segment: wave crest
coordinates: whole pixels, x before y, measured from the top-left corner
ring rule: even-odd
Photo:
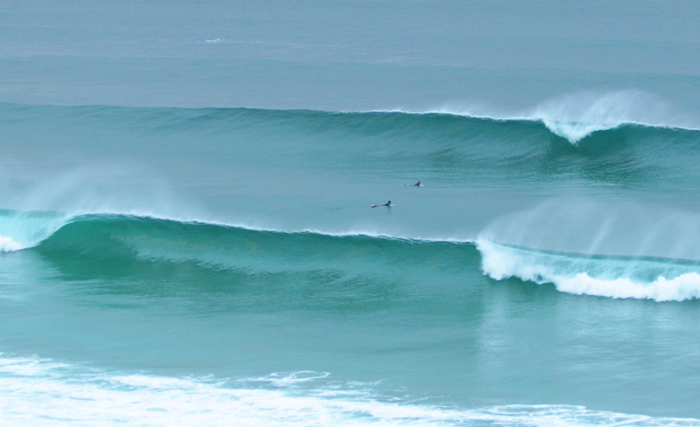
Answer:
[[[700,298],[700,264],[688,261],[680,261],[646,258],[602,257],[586,257],[582,255],[544,252],[497,244],[480,238],[477,242],[477,249],[482,253],[482,268],[485,274],[496,280],[502,280],[513,277],[539,284],[552,283],[559,291],[578,295],[586,295],[616,298],[648,299],[660,302],[671,301],[681,301]]]
[[[569,141],[572,145],[576,145],[584,139],[596,132],[614,129],[624,125],[633,125],[647,127],[692,130],[699,130],[698,119],[685,114],[679,114],[666,102],[651,94],[636,90],[625,90],[604,93],[592,92],[578,92],[554,98],[541,103],[533,108],[518,112],[502,113],[482,107],[477,107],[465,109],[448,107],[428,110],[420,113],[427,114],[445,114],[507,122],[520,121],[540,122],[552,133]]]
[[[475,265],[480,261],[483,273],[497,281],[513,277],[539,284],[553,283],[559,291],[573,294],[620,298],[648,299],[658,301],[681,301],[700,298],[700,262],[647,257],[589,256],[574,253],[552,252],[495,243],[480,237],[475,243],[477,251],[472,250],[474,243],[467,241],[407,239],[388,236],[374,236],[358,234],[329,235],[318,232],[284,232],[268,230],[254,230],[227,225],[112,214],[70,216],[51,213],[32,213],[30,224],[40,225],[29,234],[34,240],[19,241],[11,237],[0,237],[0,250],[7,252],[35,247],[41,252],[62,262],[128,259],[132,262],[163,260],[179,263],[193,261],[218,268],[247,269],[251,271],[297,271],[310,261],[316,269],[320,266],[340,268],[347,263],[346,257],[350,255],[356,268],[374,270],[369,260],[381,256],[388,265],[398,266],[417,258],[443,262],[448,259]],[[47,218],[43,224],[36,219],[43,215]]]

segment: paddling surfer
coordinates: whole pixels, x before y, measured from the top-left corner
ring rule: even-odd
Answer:
[[[391,201],[389,201],[385,204],[384,204],[380,206],[386,207],[390,207],[392,206]],[[374,208],[378,207],[378,205],[372,205],[369,207]]]

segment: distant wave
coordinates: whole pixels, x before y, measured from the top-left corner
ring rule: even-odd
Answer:
[[[484,239],[479,239],[476,245],[482,256],[482,267],[485,274],[496,280],[502,280],[513,277],[539,284],[553,283],[559,291],[579,295],[587,295],[618,298],[648,299],[661,302],[666,301],[681,301],[700,298],[700,262],[651,258],[607,257],[537,251],[526,248],[497,244]]]
[[[471,409],[451,408],[405,402],[376,394],[371,384],[337,382],[329,373],[300,372],[274,373],[266,377],[233,379],[164,377],[137,372],[106,371],[34,357],[13,357],[0,354],[0,416],[4,426],[55,426],[133,424],[141,425],[282,426],[332,425],[337,426],[463,426],[467,425],[529,427],[594,425],[657,426],[700,426],[700,419],[660,418],[593,410],[580,406],[556,405],[510,405]]]
[[[291,110],[259,109],[242,107],[228,108],[202,108],[198,109],[150,107],[140,108],[94,106],[65,107],[0,104],[0,109],[8,118],[15,114],[31,115],[40,113],[44,116],[55,114],[73,119],[83,116],[89,121],[100,120],[108,125],[119,124],[128,121],[130,125],[142,128],[150,127],[163,132],[171,131],[184,132],[199,127],[210,132],[230,129],[233,121],[242,120],[249,126],[259,120],[283,123],[285,127],[297,127],[300,131],[325,132],[347,128],[360,132],[374,134],[388,133],[400,135],[404,132],[411,135],[452,134],[469,131],[469,122],[487,122],[494,126],[506,126],[515,131],[518,127],[539,124],[550,134],[563,138],[575,145],[593,134],[627,126],[696,132],[700,130],[700,119],[686,114],[675,113],[664,102],[644,93],[635,91],[622,91],[601,94],[589,93],[573,94],[550,100],[523,111],[501,111],[492,108],[447,106],[417,110],[403,108],[351,111]]]
[[[645,127],[673,129],[696,131],[700,129],[696,118],[676,113],[664,102],[649,94],[639,91],[629,90],[603,93],[583,92],[566,95],[542,103],[528,110],[512,113],[498,113],[477,107],[464,109],[447,107],[422,111],[388,110],[413,114],[446,114],[481,119],[510,122],[515,121],[526,121],[541,122],[554,134],[566,139],[574,145],[596,132],[610,130],[626,125]]]
[[[653,128],[675,130],[698,131],[700,129],[692,127],[625,120],[615,121],[577,121],[557,119],[542,115],[490,115],[450,109],[430,109],[419,112],[414,112],[403,110],[388,110],[379,112],[421,115],[446,115],[478,120],[483,120],[516,124],[522,122],[542,123],[552,134],[568,140],[571,144],[575,145],[596,132],[612,130],[625,126],[636,126],[642,128]]]
[[[500,189],[513,183],[555,183],[555,187],[571,182],[576,186],[585,181],[596,187],[601,183],[644,185],[652,187],[687,186],[699,176],[692,164],[699,154],[695,148],[700,140],[700,131],[672,126],[674,121],[652,127],[628,120],[623,122],[585,121],[566,116],[489,115],[448,109],[416,113],[394,112],[332,112],[301,110],[219,109],[126,108],[85,106],[75,107],[23,106],[0,104],[0,121],[6,120],[7,127],[23,133],[33,120],[67,124],[78,134],[95,126],[115,140],[153,136],[162,144],[172,137],[183,142],[172,146],[162,145],[159,149],[192,154],[198,150],[194,141],[201,141],[201,150],[239,157],[242,152],[250,153],[251,159],[265,165],[265,153],[283,152],[269,164],[282,164],[294,158],[294,166],[304,165],[350,179],[384,173],[420,175],[424,178],[443,179],[453,184],[475,183],[481,186],[497,185]],[[148,177],[150,170],[143,170],[142,178],[160,184],[127,192],[119,183],[130,174],[126,166],[113,173],[104,168],[46,180],[41,191],[15,193],[3,198],[4,205],[11,208],[54,210],[100,207],[113,200],[119,208],[129,205],[147,209],[172,203],[173,195],[165,197],[160,187],[171,187],[164,179]],[[152,153],[144,152],[137,155],[145,166],[162,160],[148,158]],[[175,203],[175,207],[164,212],[182,212],[190,203]],[[256,150],[254,141],[266,141],[266,150]],[[240,143],[222,144],[228,136]],[[675,176],[660,174],[663,170],[674,170]],[[14,247],[10,242],[1,247]]]

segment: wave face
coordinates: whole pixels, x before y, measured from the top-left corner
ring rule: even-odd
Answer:
[[[403,277],[406,273],[401,271],[431,264],[450,265],[451,269],[459,271],[465,265],[477,265],[478,255],[471,243],[416,240],[359,234],[332,235],[306,231],[292,233],[249,229],[228,225],[113,214],[87,214],[63,217],[59,224],[57,214],[36,212],[29,214],[5,212],[4,216],[17,225],[19,218],[30,219],[20,230],[30,230],[31,241],[15,235],[6,238],[17,246],[5,251],[28,250],[56,263],[68,277],[80,278],[96,274],[116,280],[138,280],[143,275],[148,276],[154,271],[166,272],[188,269],[192,283],[218,281],[227,276],[243,283],[266,282],[271,285],[292,281],[321,285],[334,282],[336,287],[369,276],[391,280],[392,275]],[[42,216],[45,222],[36,224]]]
[[[3,238],[6,244],[5,253],[29,248],[67,264],[79,258],[80,262],[132,265],[145,270],[151,268],[150,262],[196,263],[203,268],[226,269],[236,272],[283,273],[330,269],[358,274],[372,274],[376,265],[372,260],[380,256],[388,269],[403,269],[417,261],[474,265],[478,262],[473,247],[480,251],[483,273],[498,281],[513,277],[539,284],[552,283],[562,292],[614,298],[650,299],[657,301],[681,301],[700,298],[700,262],[659,258],[596,256],[533,250],[528,248],[497,244],[483,238],[476,242],[434,241],[351,234],[336,236],[309,231],[290,233],[248,229],[226,225],[111,214],[94,214],[70,216],[41,212],[21,213],[5,211],[1,224],[18,232]]]
[[[475,264],[476,253],[470,243],[465,245],[447,242],[431,242],[359,235],[333,236],[310,232],[289,233],[254,230],[231,226],[118,215],[86,215],[72,218],[35,246],[33,250],[65,266],[74,265],[77,273],[86,264],[93,270],[111,271],[118,266],[129,267],[132,275],[146,274],[157,265],[169,265],[173,268],[192,265],[192,274],[198,274],[204,282],[214,272],[226,272],[245,281],[254,281],[258,275],[266,276],[276,283],[294,276],[298,280],[319,282],[318,272],[327,272],[333,277],[361,277],[371,275],[384,276],[400,270],[420,259],[422,264],[434,261],[455,263],[455,268],[464,260]],[[377,272],[379,258],[386,266],[386,272]]]

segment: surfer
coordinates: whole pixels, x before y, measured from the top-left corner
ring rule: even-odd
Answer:
[[[420,187],[421,185],[421,181],[418,181],[417,183],[412,186]]]
[[[391,206],[391,201],[389,201],[385,204],[380,206],[388,207],[391,207],[392,205]],[[374,205],[374,204],[369,207],[374,208],[378,207],[378,205]]]

